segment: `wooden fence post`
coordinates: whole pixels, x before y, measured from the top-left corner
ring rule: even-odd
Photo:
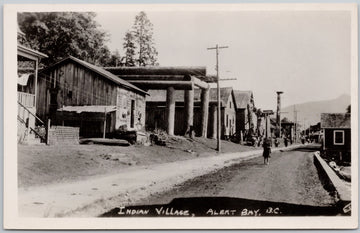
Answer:
[[[51,119],[49,119],[47,120],[46,131],[46,144],[49,145],[49,132],[51,125],[50,127],[51,123]]]

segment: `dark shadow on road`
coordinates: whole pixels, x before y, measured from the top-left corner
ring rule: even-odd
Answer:
[[[321,145],[316,144],[314,145],[305,145],[299,148],[294,149],[293,151],[309,152],[313,152],[321,150]]]

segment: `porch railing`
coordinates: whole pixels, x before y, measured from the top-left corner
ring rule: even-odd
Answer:
[[[48,135],[47,137],[49,122],[47,125],[35,114],[24,105],[18,101],[18,120],[37,135],[43,142],[48,143],[47,141]],[[35,129],[29,126],[28,119],[29,119],[29,115],[31,115],[38,121],[38,125],[43,126],[45,129],[46,135],[42,135]]]
[[[18,102],[22,105],[28,108],[30,107],[34,107],[35,105],[35,95],[33,94],[21,92],[18,92]]]

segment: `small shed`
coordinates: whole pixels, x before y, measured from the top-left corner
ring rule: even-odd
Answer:
[[[321,113],[321,127],[324,132],[323,134],[324,136],[322,144],[323,150],[326,155],[333,157],[335,157],[341,161],[346,161],[351,162],[351,113]]]
[[[145,125],[145,98],[147,92],[124,80],[109,72],[102,68],[71,56],[41,71],[39,75],[39,90],[37,94],[38,99],[37,112],[42,119],[51,119],[52,125],[58,125],[80,127],[80,136],[85,137],[103,137],[105,128],[105,133],[111,133],[120,128],[126,128],[130,130],[142,130]]]

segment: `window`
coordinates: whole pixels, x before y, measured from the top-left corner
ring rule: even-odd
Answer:
[[[228,127],[228,115],[226,113],[226,127]]]
[[[334,130],[334,145],[344,145],[344,130]]]

